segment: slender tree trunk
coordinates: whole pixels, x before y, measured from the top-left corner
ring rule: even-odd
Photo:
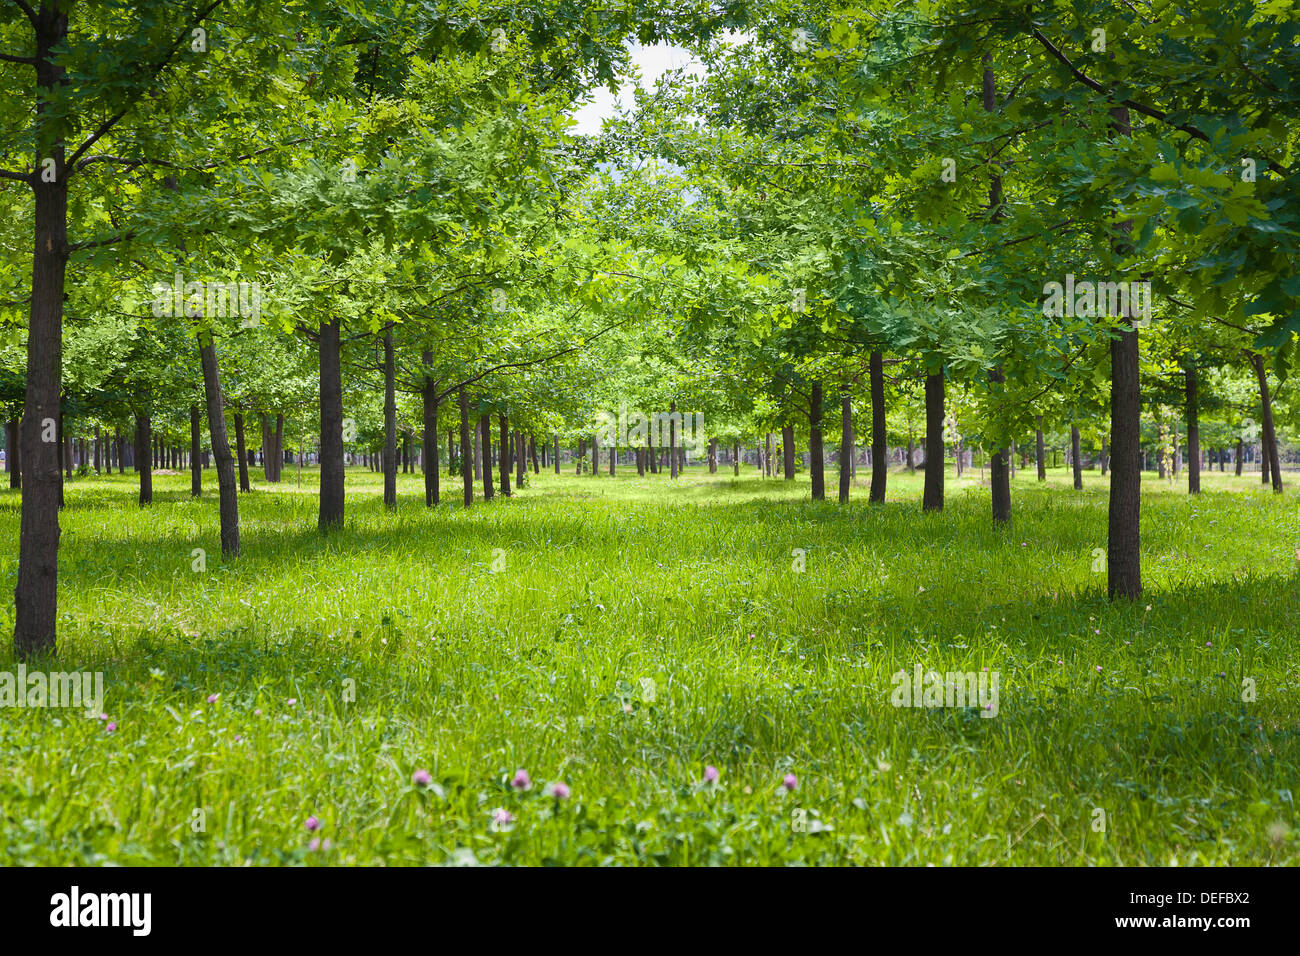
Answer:
[[[529,449],[533,470],[534,476],[540,476],[540,472],[545,463],[544,459],[539,465],[538,448],[535,434],[529,434]],[[545,455],[545,446],[543,443],[542,450],[543,460]]]
[[[199,341],[211,445],[218,477],[221,551],[224,558],[238,557],[240,551],[238,504],[238,491],[234,460],[229,447],[218,361],[213,337],[200,333]]]
[[[733,476],[738,477],[740,473],[740,450],[738,444],[733,444],[732,454],[733,472]]]
[[[249,492],[251,488],[249,477],[248,460],[243,412],[236,412],[233,417],[235,426],[236,438],[236,452],[239,474],[239,487],[241,492]]]
[[[423,387],[423,444],[426,452],[422,462],[427,507],[431,507],[439,503],[440,493],[439,455],[440,451],[437,390],[439,383],[430,377],[433,361],[432,352],[426,349],[422,354],[422,361],[426,369],[426,376]]]
[[[395,351],[391,325],[386,331],[383,339],[384,383],[384,450],[383,454],[384,476],[384,504],[386,509],[395,510],[397,506],[397,478],[398,456],[396,426],[395,367]]]
[[[1111,418],[1112,472],[1109,501],[1107,563],[1109,597],[1135,599],[1141,594],[1140,519],[1141,450],[1140,425],[1141,406],[1138,331],[1130,326],[1111,341]],[[1116,107],[1109,110],[1114,135],[1126,138],[1132,136],[1128,107]],[[1132,220],[1118,223],[1115,247],[1123,253],[1132,229]]]
[[[458,391],[458,399],[460,415],[460,461],[463,484],[463,504],[467,509],[473,505],[473,479],[471,467],[470,448],[470,435],[469,402],[466,390],[462,386]]]
[[[670,477],[675,479],[679,476],[678,461],[676,453],[677,447],[677,437],[676,425],[677,421],[676,410],[676,404],[674,400],[670,405],[669,415],[670,435],[669,451],[670,465]]]
[[[153,496],[152,483],[152,458],[150,454],[152,439],[151,418],[147,415],[136,415],[136,457],[139,464],[139,506],[152,505]]]
[[[1080,445],[1080,432],[1077,426],[1071,425],[1071,453],[1074,489],[1083,490],[1082,464]]]
[[[592,477],[597,477],[600,471],[599,450],[599,440],[597,435],[593,434],[591,440],[590,473]]]
[[[191,475],[191,496],[200,497],[202,493],[201,450],[201,411],[197,405],[190,405],[191,457],[190,465]]]
[[[560,452],[558,433],[553,433],[553,461],[554,472],[557,476],[561,473]]]
[[[480,410],[480,416],[479,421],[474,429],[473,436],[473,466],[474,470],[473,472],[475,480],[482,480],[484,471],[483,466],[485,455],[482,447],[483,427],[482,422],[483,414]]]
[[[1262,407],[1261,439],[1262,445],[1262,460],[1270,473],[1274,493],[1282,493],[1283,487],[1272,405],[1272,399],[1269,392],[1266,367],[1262,355],[1254,354],[1251,358],[1251,362],[1256,372]]]
[[[1190,494],[1200,494],[1201,473],[1198,396],[1198,374],[1195,365],[1190,365],[1184,370],[1186,406],[1185,410],[1188,435],[1188,489]]]
[[[492,464],[491,421],[490,414],[481,410],[478,428],[482,458],[482,467],[481,472],[485,501],[493,500],[495,493]]]
[[[787,423],[782,426],[782,463],[784,480],[794,480],[795,465],[794,427]]]
[[[345,487],[343,427],[343,408],[340,343],[340,319],[335,319],[321,324],[319,334],[320,426],[320,460],[318,528],[323,533],[343,526],[345,514]],[[283,415],[277,415],[275,443],[276,448],[275,481],[280,481],[283,461]]]
[[[1041,415],[1038,418],[1038,426],[1036,432],[1036,456],[1037,480],[1043,483],[1046,479],[1046,467],[1045,444],[1043,432],[1041,426]]]
[[[1005,524],[1010,521],[1012,504],[1010,482],[1011,462],[1014,451],[1014,444],[1010,453],[1006,447],[997,447],[990,458],[990,474],[992,505],[992,519],[995,524]],[[999,385],[1004,382],[1004,374],[1001,366],[990,370],[989,376],[992,383]]]
[[[823,403],[823,388],[821,382],[814,382],[811,386],[810,417],[810,475],[812,487],[812,500],[821,501],[825,499],[825,471],[823,429],[824,412]]]
[[[944,506],[944,419],[945,385],[943,372],[941,368],[937,373],[928,374],[925,381],[926,428],[925,445],[923,511],[941,511]]]
[[[9,470],[9,488],[14,489],[21,489],[22,461],[21,457],[20,438],[21,430],[18,418],[11,418],[6,424],[6,434],[7,462]]]
[[[516,459],[516,488],[522,489],[525,485],[528,467],[528,437],[523,432],[516,430],[515,435],[515,441],[517,450]]]
[[[852,401],[849,392],[844,392],[841,399],[841,444],[839,460],[839,478],[838,497],[840,504],[849,502],[855,444],[852,411]]]
[[[645,454],[649,470],[651,474],[657,474],[657,467],[655,446],[652,443],[652,437],[650,432],[654,429],[648,429],[647,432]]]
[[[1244,453],[1244,443],[1243,439],[1238,437],[1236,444],[1234,459],[1235,469],[1235,476],[1240,477],[1242,472]]]
[[[883,503],[886,495],[888,475],[887,425],[884,391],[883,357],[881,351],[873,351],[870,356],[871,437],[872,476],[869,497],[869,503]],[[913,471],[913,443],[909,437],[907,457],[907,468]]]
[[[499,466],[500,470],[500,489],[502,495],[508,497],[512,496],[511,483],[510,434],[508,416],[503,413],[499,413],[498,417],[500,433]]]

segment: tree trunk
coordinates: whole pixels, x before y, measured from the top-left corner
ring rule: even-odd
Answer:
[[[384,446],[383,457],[384,479],[384,505],[387,510],[395,510],[397,506],[397,472],[399,458],[396,429],[395,364],[395,352],[391,325],[386,331],[383,340],[384,410]]]
[[[229,446],[218,362],[214,341],[210,334],[201,333],[199,341],[212,451],[215,460],[218,479],[221,551],[224,558],[238,557],[240,551],[238,504],[238,487],[236,483],[235,464]]]
[[[1188,489],[1190,494],[1199,494],[1201,489],[1200,485],[1201,473],[1198,398],[1198,374],[1195,365],[1190,365],[1184,371],[1186,406],[1185,410],[1188,436]]]
[[[708,453],[708,465],[710,474],[716,474],[718,469],[718,441],[716,437],[710,438]]]
[[[191,473],[191,496],[200,498],[202,491],[201,456],[201,413],[198,405],[190,405],[191,457],[190,467]]]
[[[427,376],[423,386],[423,443],[425,450],[425,455],[422,461],[426,499],[426,506],[431,507],[439,503],[440,493],[440,443],[439,438],[437,388],[439,383]],[[426,368],[426,376],[431,368],[433,360],[431,351],[426,350],[422,354],[422,361]]]
[[[874,350],[870,356],[870,385],[872,428],[871,455],[872,461],[872,474],[869,503],[882,503],[885,499],[888,475],[888,454],[882,353]],[[913,446],[909,438],[907,468],[913,471]]]
[[[249,492],[251,488],[249,477],[248,460],[248,453],[244,425],[244,417],[242,412],[235,412],[234,419],[236,438],[236,452],[239,474],[239,488],[241,492]]]
[[[1036,430],[1036,456],[1037,480],[1044,483],[1046,479],[1046,468],[1045,445],[1043,432],[1041,426],[1041,415],[1038,418],[1038,426]]]
[[[852,412],[852,402],[850,394],[845,391],[841,400],[841,444],[839,460],[839,476],[838,499],[841,504],[849,501],[853,464],[855,441]]]
[[[1080,446],[1080,432],[1077,426],[1071,425],[1071,453],[1074,489],[1083,490],[1082,464]]]
[[[740,472],[740,465],[739,444],[733,444],[732,454],[733,460],[733,476],[739,477]]]
[[[945,388],[944,375],[941,368],[937,373],[928,374],[925,381],[926,428],[925,445],[923,511],[941,511],[944,506],[944,418]]]
[[[9,488],[14,489],[21,489],[21,483],[22,463],[20,445],[20,427],[18,418],[11,418],[6,424],[6,435],[7,463],[9,470]]]
[[[1261,398],[1262,412],[1262,459],[1266,464],[1271,476],[1272,485],[1274,493],[1282,493],[1283,487],[1272,406],[1272,399],[1269,393],[1266,367],[1262,355],[1256,354],[1250,357],[1256,373]]]
[[[993,524],[1006,524],[1011,519],[1011,490],[1010,486],[1011,458],[1014,453],[1014,444],[1010,453],[1006,447],[996,447],[990,459],[991,509]],[[990,382],[1001,385],[1004,381],[1004,374],[1000,366],[991,370],[989,374]]]
[[[812,487],[812,500],[820,501],[825,499],[825,472],[823,430],[824,411],[823,406],[823,388],[821,382],[814,382],[811,387],[810,418],[810,463],[809,468]]]
[[[534,476],[540,476],[541,466],[545,463],[539,464],[537,445],[535,434],[530,434],[528,439],[529,443],[529,449],[533,470]],[[545,447],[543,444],[542,451],[543,458],[545,454]]]
[[[1235,461],[1235,475],[1239,478],[1242,474],[1243,461],[1244,453],[1244,443],[1243,439],[1239,437],[1236,443],[1235,453],[1234,457]]]
[[[676,416],[676,404],[674,400],[670,405],[669,414],[670,436],[669,450],[670,468],[670,476],[675,479],[679,476],[678,463],[676,452],[677,447]]]
[[[794,428],[792,424],[782,424],[782,463],[784,475],[784,480],[794,480],[795,466]]]
[[[472,507],[473,501],[473,481],[470,457],[470,432],[468,395],[462,386],[458,392],[458,400],[460,415],[460,461],[463,486],[463,503],[466,508]]]
[[[500,471],[500,489],[502,495],[508,497],[512,495],[511,482],[510,434],[508,416],[500,412],[498,416],[500,433],[499,465]]]
[[[553,461],[554,472],[557,476],[561,473],[560,452],[558,433],[553,433]]]
[[[484,496],[485,501],[493,500],[495,493],[492,464],[491,449],[491,421],[489,413],[481,410],[478,426],[478,431],[482,460],[481,477],[483,482]]]
[[[136,458],[139,465],[139,505],[143,507],[152,504],[153,497],[152,484],[152,458],[150,453],[152,440],[151,419],[149,415],[136,415]]]
[[[1141,405],[1138,331],[1131,326],[1111,341],[1111,415],[1112,473],[1109,498],[1107,564],[1109,597],[1135,600],[1141,593],[1140,519],[1141,449],[1140,421]],[[1115,136],[1131,137],[1128,107],[1114,107],[1109,112]],[[1132,229],[1132,220],[1118,223],[1115,246],[1122,254]]]
[[[320,462],[318,528],[322,533],[343,526],[345,514],[345,491],[343,425],[343,407],[340,344],[340,319],[335,319],[321,324],[319,334],[320,428]],[[280,480],[283,461],[283,415],[277,415],[275,443],[275,482]]]

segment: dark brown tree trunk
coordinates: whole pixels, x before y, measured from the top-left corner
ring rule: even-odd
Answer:
[[[823,430],[824,409],[823,404],[823,388],[821,382],[814,382],[811,386],[810,417],[810,460],[809,469],[812,487],[812,500],[820,501],[825,499],[825,472]]]
[[[561,467],[560,458],[560,448],[559,444],[558,433],[553,433],[553,456],[554,460],[553,465],[555,474],[559,476]]]
[[[22,465],[20,443],[20,430],[19,419],[11,418],[6,424],[6,437],[7,463],[9,470],[9,488],[14,489],[21,489],[21,481]]]
[[[590,470],[591,476],[597,477],[600,471],[599,450],[599,443],[598,436],[593,434],[591,441]]]
[[[944,375],[942,369],[935,373],[927,375],[925,383],[926,426],[925,447],[923,511],[941,511],[944,506],[944,463],[945,451],[944,440],[945,388]]]
[[[458,398],[460,417],[460,460],[463,485],[463,503],[466,508],[472,507],[473,501],[473,481],[470,458],[470,447],[469,400],[465,390],[462,386],[458,392]]]
[[[320,456],[318,530],[323,533],[343,527],[345,516],[345,486],[340,335],[340,319],[321,323],[319,334],[320,432]],[[280,481],[283,459],[283,416],[278,414],[275,441],[276,460],[274,481]]]
[[[884,503],[887,488],[888,470],[887,429],[884,392],[883,357],[880,351],[872,351],[870,358],[870,382],[872,437],[871,447],[872,473],[869,503]],[[909,438],[907,458],[907,468],[913,471],[913,446]]]
[[[528,467],[528,437],[523,432],[516,430],[515,434],[516,452],[516,488],[522,489],[525,485]]]
[[[198,405],[190,405],[191,452],[191,493],[193,497],[201,497],[202,489],[201,462],[201,413]]]
[[[793,481],[795,472],[795,462],[794,429],[793,425],[787,423],[782,426],[782,458],[783,478]]]
[[[1190,494],[1200,494],[1201,473],[1198,396],[1198,374],[1195,365],[1189,365],[1184,371],[1185,384],[1186,414],[1188,438],[1188,489]]]
[[[991,505],[992,519],[995,524],[1007,524],[1011,517],[1011,490],[1010,485],[1011,457],[1014,453],[1014,447],[1010,453],[1006,447],[996,448],[990,458]],[[1000,366],[991,370],[989,374],[990,382],[1000,386],[1004,380],[1004,374]]]
[[[218,476],[221,550],[224,558],[238,557],[240,550],[238,503],[238,489],[234,462],[228,439],[218,361],[212,336],[200,333],[199,341],[211,445]]]
[[[1135,599],[1141,594],[1140,519],[1141,450],[1140,422],[1141,406],[1138,331],[1130,327],[1111,341],[1112,390],[1110,439],[1112,447],[1112,473],[1109,499],[1107,565],[1109,597]],[[1127,138],[1132,135],[1128,107],[1116,107],[1109,110],[1115,136]],[[1118,223],[1115,245],[1122,254],[1133,227],[1131,220]]]
[[[1251,358],[1251,362],[1256,372],[1262,407],[1261,439],[1262,445],[1262,458],[1270,474],[1274,493],[1282,493],[1283,487],[1272,406],[1272,399],[1269,392],[1266,367],[1262,355],[1254,354]]]
[[[119,475],[125,474],[125,441],[121,434],[121,428],[115,425],[114,430],[114,443],[116,452],[118,471]]]
[[[670,427],[669,434],[670,438],[669,447],[670,477],[674,479],[679,476],[678,463],[676,452],[677,446],[677,436],[676,425],[677,421],[676,410],[676,402],[670,402],[669,417],[669,423]]]
[[[498,417],[500,434],[499,462],[500,474],[500,490],[502,495],[508,497],[512,495],[511,484],[510,432],[508,417],[505,413],[499,413]]]
[[[438,383],[429,376],[433,362],[432,352],[426,349],[422,354],[422,361],[426,369],[426,376],[423,386],[423,435],[422,439],[425,452],[422,462],[426,500],[426,506],[431,507],[439,503],[440,495],[440,447],[438,423],[438,406],[437,393]]]
[[[1036,455],[1037,480],[1043,483],[1046,479],[1046,464],[1044,435],[1041,426],[1041,415],[1038,419],[1038,426],[1036,432],[1036,447],[1035,451]]]
[[[391,325],[386,331],[383,340],[384,410],[384,447],[383,456],[384,478],[384,504],[386,509],[395,510],[397,506],[397,482],[398,450],[396,430],[395,365],[395,352]]]
[[[1075,490],[1083,490],[1082,464],[1080,445],[1080,432],[1077,426],[1071,425],[1071,456],[1073,475],[1073,485]]]
[[[839,476],[838,497],[841,504],[849,502],[854,457],[855,441],[852,412],[852,398],[846,391],[841,398],[841,444],[839,460]]]
[[[492,471],[491,440],[491,421],[489,413],[480,410],[478,429],[482,461],[481,475],[483,483],[484,497],[485,502],[493,500],[495,493]]]
[[[1241,476],[1242,472],[1244,453],[1244,443],[1243,439],[1239,437],[1236,444],[1234,459],[1235,468],[1234,470],[1237,477]]]
[[[152,458],[150,453],[152,441],[151,418],[147,415],[136,415],[136,457],[139,464],[139,506],[146,506],[152,504],[153,497],[152,480]]]
[[[248,492],[252,489],[249,480],[248,455],[244,425],[244,417],[242,412],[237,412],[233,415],[236,434],[236,453],[239,472],[239,487],[241,492]]]

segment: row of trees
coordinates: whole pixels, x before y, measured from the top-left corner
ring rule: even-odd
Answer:
[[[797,446],[808,448],[813,497],[825,497],[828,445],[872,447],[871,501],[885,499],[888,445],[916,432],[925,451],[925,510],[942,510],[946,448],[988,449],[993,522],[1011,520],[1010,452],[1043,428],[1070,427],[1075,462],[1086,439],[1105,441],[1110,478],[1108,589],[1115,598],[1140,594],[1139,490],[1145,405],[1160,449],[1182,428],[1190,456],[1258,440],[1281,491],[1277,428],[1297,331],[1294,24],[1281,6],[1232,3],[1212,12],[1165,9],[1155,18],[1099,0],[1050,11],[1001,2],[942,2],[918,13],[875,1],[845,9],[781,0],[769,4],[633,3],[600,10],[565,0],[439,8],[376,0],[354,5],[208,0],[196,6],[10,1],[0,7],[0,206],[4,206],[0,359],[22,393],[6,398],[8,420],[21,422],[22,515],[14,642],[20,656],[55,647],[62,427],[130,429],[147,450],[156,421],[169,446],[209,447],[218,478],[223,556],[239,555],[238,490],[252,420],[277,475],[286,444],[318,449],[320,532],[345,524],[347,453],[380,453],[387,505],[395,507],[399,434],[425,450],[426,505],[438,502],[443,435],[473,502],[469,448],[497,446],[503,488],[538,448],[558,465],[561,440],[596,462],[602,418],[623,408],[704,414],[706,436],[727,448],[779,431],[787,475]],[[672,76],[597,139],[569,135],[569,114],[595,87],[626,72],[628,39],[686,43],[709,68],[702,77]],[[1049,287],[1076,288],[1094,293],[1046,308]],[[1098,308],[1099,281],[1119,308]]]

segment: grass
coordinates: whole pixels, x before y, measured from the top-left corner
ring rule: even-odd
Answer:
[[[867,506],[864,471],[850,506],[808,502],[808,483],[692,472],[676,483],[622,468],[617,479],[544,474],[514,500],[424,509],[420,476],[401,476],[399,512],[384,513],[380,476],[349,471],[347,529],[324,540],[316,534],[315,474],[240,496],[244,556],[230,565],[219,561],[214,471],[199,502],[189,499],[187,475],[157,478],[154,507],[137,509],[133,476],[73,480],[62,517],[59,660],[46,668],[105,672],[107,722],[68,709],[0,709],[0,864],[545,864],[1295,864],[1300,850],[1293,794],[1300,757],[1296,496],[1262,492],[1257,477],[1208,474],[1199,499],[1145,476],[1142,537],[1146,594],[1137,604],[1109,605],[1093,551],[1105,547],[1106,483],[1093,471],[1078,494],[1060,469],[1041,487],[1026,470],[1015,479],[1013,526],[995,530],[978,470],[954,481],[943,514],[920,513],[921,475],[893,474],[888,503]],[[969,708],[894,708],[892,673],[923,668],[1000,674],[997,717]],[[0,494],[4,586],[15,584],[19,497]],[[534,786],[518,792],[508,782],[523,767]],[[207,548],[206,571],[192,571],[194,548]],[[572,796],[555,800],[546,785],[563,780]],[[720,768],[717,784],[702,783],[706,764]],[[415,770],[428,769],[432,786],[412,784]],[[493,825],[499,807],[514,823]]]

